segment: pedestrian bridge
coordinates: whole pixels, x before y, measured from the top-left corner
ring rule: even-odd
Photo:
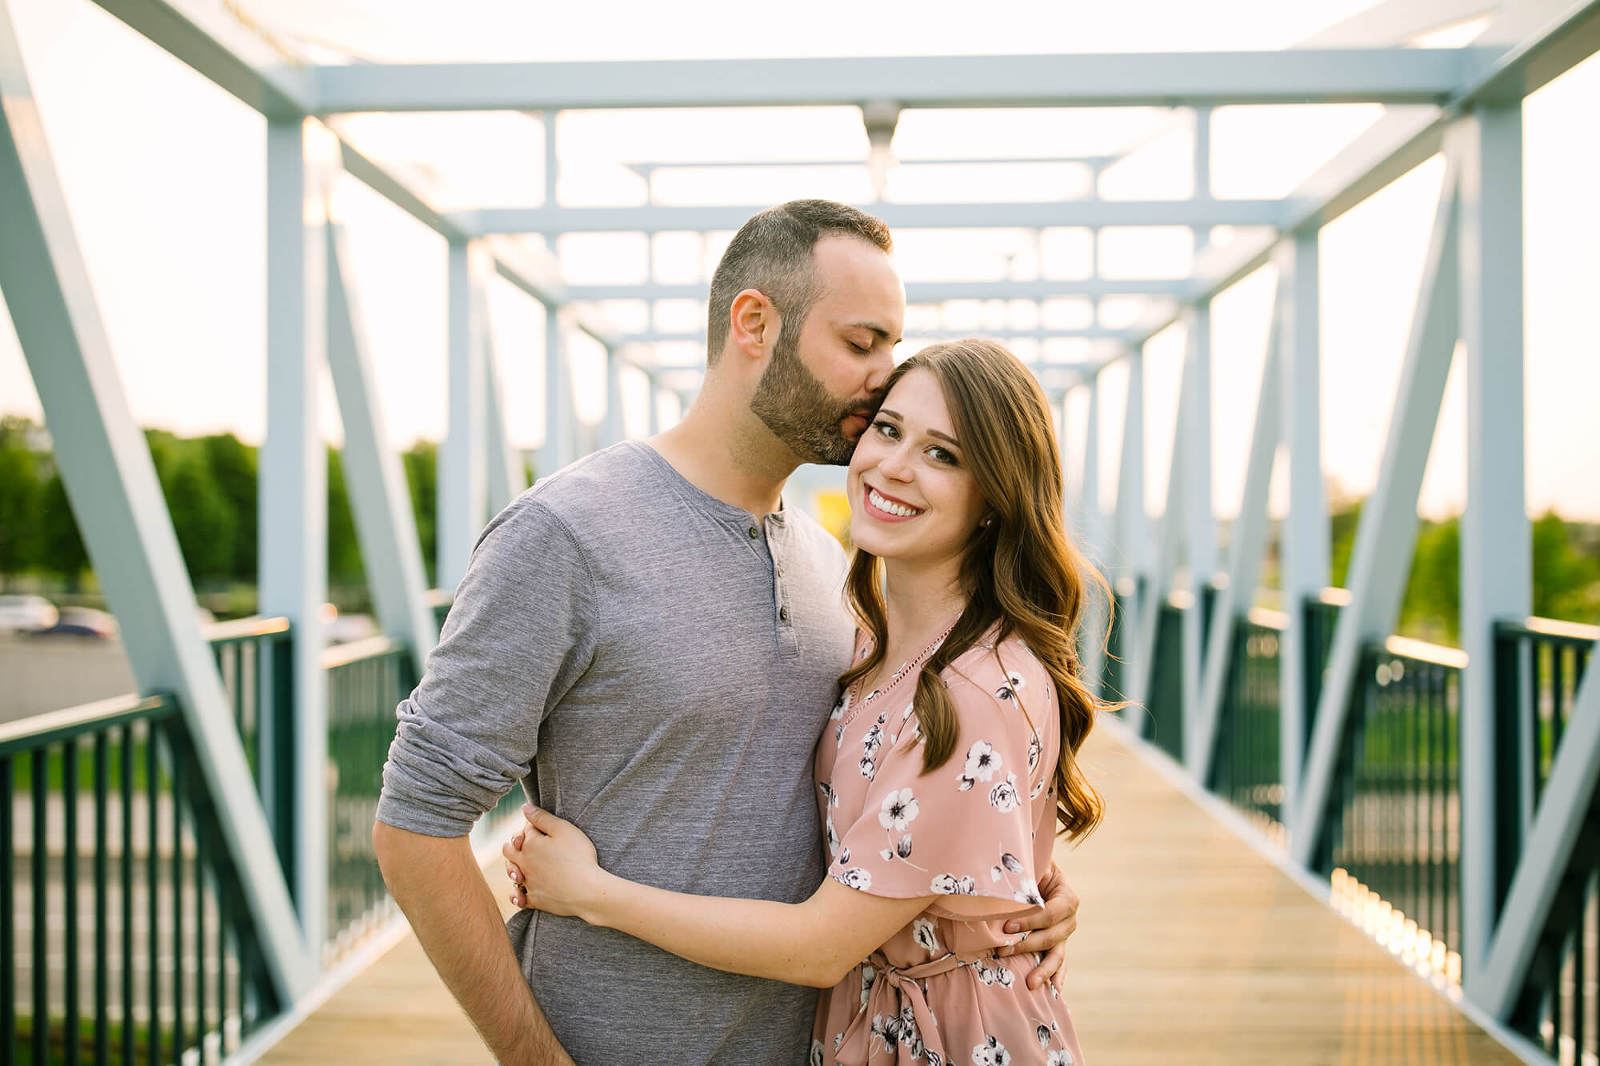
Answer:
[[[237,3],[97,0],[93,6],[243,104],[266,133],[266,434],[259,461],[259,615],[203,628],[168,506],[130,404],[29,75],[31,54],[6,0],[0,3],[0,283],[99,588],[120,622],[138,692],[0,726],[0,1063],[487,1061],[387,899],[368,840],[395,705],[416,681],[482,523],[527,484],[507,424],[525,398],[505,388],[491,343],[491,287],[543,311],[544,472],[615,440],[657,432],[693,395],[700,369],[674,354],[704,337],[666,324],[675,305],[704,299],[705,280],[571,281],[564,236],[625,233],[664,243],[687,234],[701,255],[761,205],[669,201],[673,172],[720,173],[731,160],[633,159],[646,203],[590,207],[571,195],[555,119],[599,111],[860,106],[868,153],[736,164],[845,168],[873,188],[863,202],[913,245],[941,233],[1010,233],[1003,270],[908,283],[908,346],[968,331],[1001,337],[1033,365],[1059,415],[1072,530],[1115,589],[1085,627],[1084,668],[1112,702],[1083,758],[1109,809],[1099,833],[1058,858],[1084,902],[1065,988],[1094,1062],[1595,1064],[1600,1053],[1600,681],[1588,670],[1600,626],[1536,615],[1527,439],[1548,412],[1525,401],[1524,106],[1530,95],[1592,64],[1600,39],[1598,0],[1389,0],[1337,21],[1290,49],[1233,52],[495,64],[338,62]],[[1345,561],[1331,551],[1323,395],[1323,229],[1424,164],[1440,185],[1370,492]],[[973,164],[973,159],[893,159],[900,117],[964,108],[1157,110],[1156,134],[1181,133],[1187,194],[1143,200],[1101,194],[1138,145],[1044,160],[1082,179],[1081,195],[934,203],[892,196],[891,173]],[[362,184],[443,243],[448,431],[439,455],[433,585],[377,385],[382,364],[357,305],[362,282],[333,189]],[[543,195],[531,205],[439,206],[418,168],[391,163],[345,119],[356,113],[503,112],[544,131]],[[1376,104],[1377,119],[1280,198],[1213,195],[1214,135],[1226,111],[1309,101]],[[1398,636],[1423,487],[1453,364],[1462,378],[1467,427],[1458,573],[1443,581],[1460,606],[1451,647]],[[318,383],[331,372],[353,518],[381,636],[328,648],[320,616],[327,596],[327,483]],[[1244,375],[1216,373],[1212,312],[1265,278],[1264,352]],[[1133,276],[1100,258],[1127,229],[1181,230],[1195,250],[1186,274]],[[1217,520],[1221,396],[1243,396],[1238,513]],[[1042,250],[1067,230],[1087,235],[1085,269],[1052,273]],[[795,498],[824,512],[838,503],[814,471],[793,481]],[[516,804],[510,799],[474,835],[490,854]],[[603,415],[584,416],[587,394],[604,394]]]

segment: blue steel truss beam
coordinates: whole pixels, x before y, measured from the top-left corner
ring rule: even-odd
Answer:
[[[1189,200],[1153,200],[1125,201],[1090,199],[1031,202],[996,202],[924,203],[868,202],[857,205],[896,229],[943,228],[1004,228],[1168,226],[1283,226],[1291,220],[1287,206],[1276,200],[1224,200],[1205,198]],[[530,233],[644,232],[737,230],[751,215],[771,205],[760,204],[602,206],[598,207],[541,206],[485,208],[446,215],[452,225],[471,235]]]
[[[319,113],[419,111],[547,111],[591,109],[858,105],[864,101],[889,100],[910,108],[1009,107],[1212,106],[1322,102],[1434,103],[1449,97],[1499,54],[1494,48],[1426,49],[1384,48],[1229,52],[901,57],[339,65],[313,68]]]
[[[1040,300],[1070,296],[1115,296],[1119,295],[1179,298],[1187,291],[1189,282],[1177,278],[1106,279],[1089,279],[932,282],[911,282],[906,285],[907,302],[914,305],[961,300]],[[704,283],[646,283],[642,284],[596,284],[570,285],[566,291],[574,301],[625,300],[706,300],[707,288]]]

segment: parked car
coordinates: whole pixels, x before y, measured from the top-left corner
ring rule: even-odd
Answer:
[[[115,618],[107,612],[91,608],[77,607],[65,607],[59,610],[59,618],[53,625],[32,631],[35,636],[53,637],[58,636],[74,636],[106,639],[115,638],[120,631]]]
[[[47,628],[55,625],[59,620],[59,612],[51,602],[42,596],[34,595],[11,594],[0,596],[0,632],[23,632]]]

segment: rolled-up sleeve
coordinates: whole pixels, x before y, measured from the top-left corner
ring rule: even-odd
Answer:
[[[532,495],[524,495],[497,516],[480,537],[420,684],[397,708],[398,725],[384,768],[377,818],[388,825],[429,836],[453,837],[467,834],[476,820],[527,775],[537,751],[540,723],[590,664],[594,646],[594,582],[582,545],[565,523]]]

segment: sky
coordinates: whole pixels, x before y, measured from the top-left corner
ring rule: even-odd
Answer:
[[[264,421],[264,124],[258,116],[85,0],[0,0],[9,3],[77,234],[136,420],[186,433],[230,430],[259,442]],[[417,0],[274,0],[240,0],[234,8],[260,17],[267,43],[323,57],[392,60],[654,58],[729,55],[928,54],[1282,47],[1367,5],[1365,1],[1081,4],[988,3],[982,20],[956,4],[810,4],[806,21],[730,5],[642,6],[599,23],[591,4],[539,8],[482,1],[443,9]],[[1600,395],[1600,344],[1589,314],[1600,286],[1600,204],[1592,194],[1600,164],[1600,64],[1593,58],[1530,98],[1525,109],[1527,486],[1529,509],[1600,521],[1600,435],[1592,425],[1593,397]],[[1322,434],[1325,468],[1344,494],[1365,494],[1375,479],[1442,169],[1432,159],[1322,231]],[[391,445],[444,433],[444,241],[348,178],[335,201],[354,259],[361,326],[376,356]],[[856,108],[811,108],[781,111],[567,113],[556,124],[562,203],[641,203],[648,190],[622,163],[647,159],[863,158],[867,142]],[[542,198],[544,123],[524,115],[361,116],[346,128],[364,149],[422,174],[442,207],[536,203]],[[1154,109],[906,112],[892,146],[898,159],[1056,155],[1111,150],[1166,126]],[[1218,197],[1279,197],[1375,118],[1375,106],[1220,108],[1213,117],[1213,190]],[[1268,267],[1221,295],[1214,304],[1214,497],[1219,516],[1237,510],[1274,283]],[[897,265],[907,279],[1071,277],[1087,269],[1086,233],[1061,229],[1034,240],[1023,232],[902,231]],[[703,282],[725,238],[684,235],[567,237],[559,248],[570,281],[661,281]],[[534,448],[543,438],[543,310],[498,281],[491,291],[491,325],[514,444]],[[861,200],[869,194],[863,168],[683,170],[657,177],[658,201],[770,203],[802,194]],[[1083,169],[1044,161],[1012,168],[903,166],[890,174],[892,200],[1031,200],[1083,194]],[[1177,328],[1152,339],[1145,357],[1147,503],[1161,509],[1184,338]],[[1185,197],[1191,132],[1180,125],[1101,178],[1106,198]],[[1431,517],[1459,511],[1464,491],[1463,369],[1454,371],[1418,510]],[[1183,276],[1193,245],[1187,230],[1104,232],[1100,267],[1109,276]],[[39,416],[38,403],[7,315],[0,315],[0,412]],[[1106,507],[1115,484],[1125,371],[1115,366],[1101,375],[1101,483]],[[1040,324],[1031,306],[947,305],[938,325],[967,330]],[[598,421],[604,402],[598,347],[577,342],[571,351],[581,420]],[[624,423],[634,436],[645,432],[643,379],[625,380]],[[697,328],[703,312],[692,302],[654,309],[658,328]],[[1080,324],[1090,312],[1079,300],[1046,306],[1043,324]],[[1081,396],[1068,400],[1067,446],[1081,449]],[[648,308],[609,307],[617,325],[643,326]],[[704,353],[690,344],[659,355],[663,362],[693,362]],[[340,436],[331,390],[324,390],[329,439]],[[1130,312],[1106,301],[1103,321]],[[923,311],[907,324],[925,330],[934,324]],[[1043,355],[1072,356],[1064,343]]]

